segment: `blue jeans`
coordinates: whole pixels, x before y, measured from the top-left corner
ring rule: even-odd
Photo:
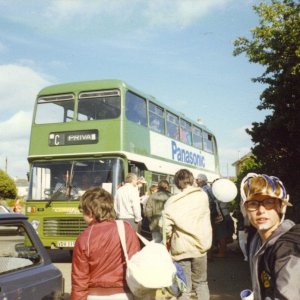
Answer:
[[[178,299],[183,300],[191,299],[189,297],[189,295],[193,289],[196,292],[198,300],[209,300],[210,296],[207,279],[207,255],[201,257],[186,259],[178,261],[178,262],[182,267],[184,271],[186,277],[187,285],[187,291],[181,295]]]

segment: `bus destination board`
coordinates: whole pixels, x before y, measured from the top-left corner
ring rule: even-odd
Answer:
[[[95,130],[83,130],[77,131],[55,132],[51,132],[49,135],[49,146],[60,146],[73,145],[90,144],[94,144],[98,142],[98,130],[94,129]]]

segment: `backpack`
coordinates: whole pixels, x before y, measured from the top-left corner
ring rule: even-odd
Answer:
[[[176,274],[173,280],[173,281],[172,285],[164,289],[167,291],[167,292],[176,297],[179,297],[185,290],[186,292],[187,286],[186,277],[184,271],[182,267],[179,263],[175,261],[174,264],[176,268]]]

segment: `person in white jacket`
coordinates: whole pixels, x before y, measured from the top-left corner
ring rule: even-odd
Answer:
[[[197,299],[206,300],[210,299],[209,289],[207,279],[207,252],[210,248],[212,243],[212,230],[210,218],[210,213],[208,196],[204,190],[198,187],[193,187],[194,179],[193,173],[186,169],[181,169],[175,175],[174,181],[177,187],[181,192],[171,197],[166,201],[162,217],[160,224],[165,232],[167,241],[169,241],[171,254],[174,260],[178,262],[182,267],[186,276],[187,284],[187,290],[177,299],[189,299],[189,295],[193,289],[197,295]]]
[[[128,173],[125,179],[125,184],[117,190],[114,201],[114,208],[116,212],[117,219],[124,220],[130,223],[133,228],[138,232],[140,231],[142,218],[141,212],[140,199],[137,185],[138,183],[138,178],[136,174],[132,173]]]

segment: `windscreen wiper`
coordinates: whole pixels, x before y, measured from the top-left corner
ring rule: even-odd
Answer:
[[[56,197],[57,196],[60,194],[61,194],[62,190],[66,187],[62,184],[53,194],[46,204],[45,207],[46,208],[50,207],[52,202]]]

